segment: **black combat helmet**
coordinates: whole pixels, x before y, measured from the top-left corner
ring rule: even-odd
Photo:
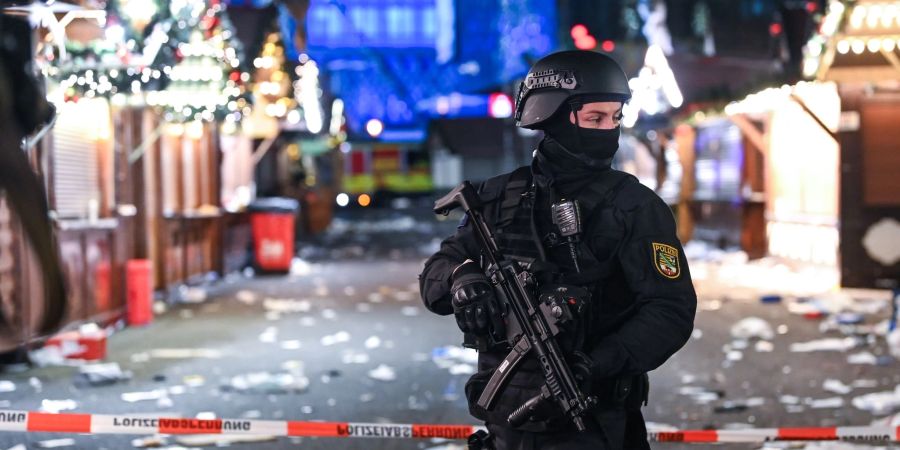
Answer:
[[[624,70],[611,58],[598,52],[580,50],[558,52],[545,56],[534,64],[519,87],[516,103],[516,125],[525,128],[541,128],[543,123],[553,115],[569,99],[576,96],[586,102],[599,101],[620,101],[625,102],[632,96]]]

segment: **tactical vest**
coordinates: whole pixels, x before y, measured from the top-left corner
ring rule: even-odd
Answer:
[[[512,172],[492,178],[482,184],[479,194],[485,205],[484,217],[491,224],[500,252],[506,257],[519,262],[536,277],[541,285],[556,284],[581,286],[591,291],[591,297],[575,335],[565,336],[561,344],[570,343],[573,348],[582,348],[585,339],[593,333],[596,302],[602,302],[603,288],[612,271],[613,260],[600,261],[592,252],[586,239],[579,240],[577,252],[582,273],[578,274],[562,269],[551,261],[542,260],[539,245],[543,244],[538,236],[533,216],[535,197],[535,190],[530,167],[525,165]],[[535,359],[524,361],[510,383],[511,399],[502,400],[494,411],[484,411],[474,403],[491,374],[506,354],[506,351],[480,352],[479,368],[492,368],[474,375],[467,383],[466,390],[471,412],[474,416],[493,423],[503,423],[511,409],[519,406],[534,392],[512,389],[513,386],[539,386],[543,378]],[[621,171],[611,170],[582,190],[576,197],[583,212],[582,219],[585,225],[599,218],[598,213],[607,208],[613,208],[617,194],[629,183],[639,183],[635,177]],[[631,410],[639,410],[641,402],[646,402],[647,382],[645,376],[629,376],[596,385],[592,388],[604,404],[624,402]],[[529,422],[519,429],[538,432],[553,429],[566,421],[548,421]],[[520,398],[515,395],[527,395]]]
[[[530,166],[523,166],[510,173],[489,179],[482,185],[481,197],[489,205],[485,217],[493,220],[494,236],[503,255],[518,262],[545,283],[557,283],[590,286],[605,278],[609,271],[608,264],[597,259],[583,238],[577,244],[578,263],[583,272],[576,274],[558,259],[546,258],[550,255],[545,236],[539,236],[533,215],[535,200],[535,189]],[[596,210],[607,206],[627,182],[638,182],[636,178],[624,172],[611,170],[584,188],[575,198],[583,212],[582,221],[587,224]]]

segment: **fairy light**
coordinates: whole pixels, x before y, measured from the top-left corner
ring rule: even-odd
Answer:
[[[844,39],[842,39],[837,43],[836,47],[837,51],[841,54],[847,54],[850,50],[850,42]]]
[[[851,27],[855,29],[860,29],[866,17],[866,7],[862,5],[857,5],[859,6],[855,6],[851,15],[850,20]]]
[[[870,28],[876,28],[878,24],[880,18],[882,14],[882,7],[878,4],[874,4],[868,8],[866,16],[866,25]]]
[[[873,53],[876,53],[880,51],[881,45],[881,41],[878,39],[871,39],[867,41],[866,46],[869,51]]]

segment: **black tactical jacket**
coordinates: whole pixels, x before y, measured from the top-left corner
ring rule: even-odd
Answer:
[[[676,235],[675,223],[671,210],[654,192],[633,178],[609,169],[598,173],[598,182],[604,177],[619,178],[622,182],[608,183],[603,190],[585,189],[575,195],[583,204],[594,204],[590,210],[582,211],[584,230],[579,248],[581,271],[594,273],[594,280],[581,280],[592,292],[586,351],[594,361],[595,387],[602,403],[596,414],[605,432],[613,442],[635,438],[623,435],[627,429],[645,433],[639,410],[640,399],[630,401],[630,407],[609,399],[608,390],[618,381],[640,376],[658,367],[684,345],[691,335],[696,307],[696,297],[682,247]],[[471,225],[464,219],[456,233],[444,240],[439,251],[426,261],[420,280],[421,294],[426,307],[437,314],[446,315],[453,314],[450,299],[451,271],[468,258],[479,262],[480,253]],[[534,358],[524,361],[492,412],[480,411],[475,402],[484,385],[506,353],[480,352],[479,370],[466,385],[472,415],[489,422],[502,423],[508,413],[533,395],[544,381]],[[538,176],[526,176],[533,190],[532,194],[536,232],[544,242],[547,259],[559,266],[561,272],[574,272],[570,254],[566,245],[552,247],[545,237],[553,230],[550,215],[551,194]],[[498,212],[502,205],[517,204],[516,208],[532,208],[528,195],[523,200],[506,198],[511,192],[505,186],[510,174],[503,174],[480,185],[480,195],[486,203],[484,216],[497,231]],[[525,429],[540,431],[555,425],[544,423],[526,424]],[[640,422],[639,427],[625,423],[625,417]]]

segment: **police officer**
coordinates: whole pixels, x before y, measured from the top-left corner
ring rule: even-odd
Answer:
[[[589,294],[579,318],[579,325],[566,340],[564,351],[584,390],[600,399],[587,418],[588,430],[580,433],[551,404],[523,425],[514,428],[506,421],[510,413],[537,393],[545,381],[536,360],[530,356],[521,364],[491,411],[478,406],[476,400],[509,349],[488,346],[486,336],[509,320],[497,305],[490,281],[486,277],[471,224],[464,219],[455,234],[444,241],[439,251],[427,260],[419,281],[425,307],[440,315],[454,315],[468,345],[479,349],[478,372],[465,384],[470,413],[485,421],[496,449],[649,449],[641,405],[646,404],[649,387],[647,372],[657,368],[685,344],[691,334],[696,307],[696,296],[670,208],[655,194],[631,176],[610,167],[618,145],[623,104],[631,97],[627,79],[619,64],[603,54],[587,51],[563,51],[543,57],[531,68],[517,95],[516,118],[518,126],[545,131],[531,165],[487,180],[479,186],[479,194],[485,205],[484,216],[491,224],[501,252],[531,272],[542,288],[559,286],[580,287]],[[578,235],[561,231],[556,211],[567,202],[578,219]]]

